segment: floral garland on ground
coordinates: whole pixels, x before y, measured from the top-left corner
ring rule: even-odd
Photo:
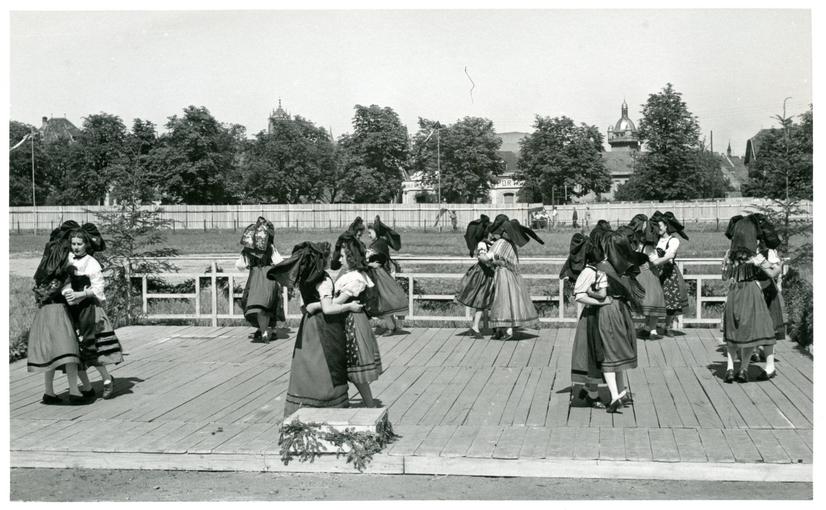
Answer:
[[[281,426],[279,440],[281,459],[286,466],[294,457],[303,462],[309,461],[313,462],[327,447],[320,441],[326,441],[337,447],[336,456],[346,455],[346,462],[351,463],[358,471],[363,472],[368,463],[372,461],[373,454],[380,452],[386,445],[401,437],[394,432],[386,414],[377,425],[377,432],[363,431],[356,431],[352,428],[347,428],[343,431],[329,430],[329,426],[326,422],[322,423],[314,422],[304,423],[297,419]],[[345,446],[349,447],[349,451],[345,451]]]

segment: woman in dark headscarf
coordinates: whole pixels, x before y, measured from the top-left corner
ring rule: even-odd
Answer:
[[[372,329],[366,311],[348,312],[345,321],[347,368],[348,379],[355,384],[366,407],[375,407],[376,403],[373,398],[370,383],[378,379],[383,370],[378,343]],[[375,286],[367,273],[368,269],[365,248],[351,230],[339,235],[333,255],[331,266],[333,270],[341,270],[335,282],[335,293],[332,304],[343,304],[354,302],[365,304],[369,301],[368,294]]]
[[[651,264],[657,268],[665,299],[666,315],[664,333],[669,336],[673,335],[673,326],[676,316],[682,315],[683,309],[688,306],[687,287],[676,262],[676,258],[680,243],[679,236],[688,241],[688,237],[684,232],[684,228],[671,212],[663,213],[656,211],[650,220],[659,226],[660,237],[655,250],[649,257]]]
[[[631,308],[639,308],[645,291],[636,280],[634,275],[639,274],[639,266],[647,261],[645,256],[632,250],[627,237],[620,233],[603,232],[592,241],[601,245],[606,259],[596,265],[596,269],[606,275],[606,294],[612,298],[610,303],[598,309],[598,328],[601,345],[596,345],[593,354],[603,374],[611,394],[611,402],[606,410],[612,413],[631,401],[624,383],[624,371],[637,367],[636,333],[631,313]]]
[[[361,311],[362,305],[356,302],[344,304],[333,304],[335,288],[332,278],[326,270],[329,266],[330,252],[329,242],[318,243],[304,242],[295,246],[291,256],[269,269],[267,277],[291,288],[298,286],[304,304],[302,318],[296,337],[283,416],[289,416],[301,407],[349,407],[345,325],[346,313]]]
[[[628,225],[632,232],[631,244],[634,249],[649,258],[649,261],[639,266],[640,273],[636,278],[645,290],[645,296],[641,305],[642,313],[646,319],[645,326],[640,332],[640,337],[644,339],[650,338],[655,339],[659,338],[656,328],[658,321],[666,318],[666,307],[663,289],[658,274],[658,269],[650,260],[651,256],[656,254],[656,248],[659,238],[659,227],[644,214],[636,214]]]
[[[69,233],[80,226],[75,221],[69,221],[53,231],[44,249],[43,255],[34,276],[35,287],[33,289],[38,308],[34,316],[28,340],[27,368],[29,372],[43,372],[45,389],[41,402],[47,405],[58,405],[63,403],[62,399],[55,394],[53,381],[56,369],[61,369],[66,372],[69,386],[69,403],[73,405],[88,404],[95,400],[94,393],[88,394],[82,393],[78,386],[78,367],[80,363],[79,347],[75,330],[70,317],[66,300],[62,293],[65,284],[70,281],[68,258],[70,247]]]
[[[770,269],[771,263],[757,251],[758,242],[762,235],[758,219],[752,215],[744,217],[733,217],[730,221],[726,234],[731,240],[724,269],[724,277],[728,282],[727,300],[724,310],[724,335],[727,353],[727,369],[724,377],[725,383],[732,383],[735,379],[742,383],[749,382],[748,369],[753,349],[759,346],[774,346],[776,341],[774,325],[759,282],[765,270]],[[735,375],[734,369],[734,356],[740,351],[740,367]]]
[[[407,314],[409,307],[407,294],[401,286],[392,275],[393,269],[398,266],[391,260],[390,249],[397,251],[401,248],[401,242],[400,235],[394,230],[383,223],[377,214],[374,222],[367,227],[368,234],[372,241],[367,250],[368,265],[372,268],[369,275],[377,287],[379,298],[378,310],[381,314],[379,325],[376,329],[376,334],[382,334],[387,337],[401,332],[400,325],[394,316]]]
[[[86,371],[88,367],[94,366],[100,374],[103,385],[102,397],[106,399],[114,397],[115,381],[106,366],[123,362],[122,348],[109,319],[103,308],[106,300],[103,270],[94,253],[105,250],[105,241],[95,225],[88,223],[70,232],[71,252],[68,256],[71,278],[62,292],[69,305],[69,309],[80,343],[81,364],[78,374],[86,393],[94,394]]]
[[[490,308],[493,297],[493,279],[495,271],[491,265],[488,253],[490,246],[488,229],[490,225],[489,217],[482,214],[480,219],[474,220],[468,224],[465,237],[470,256],[477,258],[477,263],[469,268],[459,284],[459,290],[455,298],[457,302],[467,307],[474,309],[474,316],[471,328],[471,334],[477,339],[481,339],[480,323],[484,311]]]
[[[275,232],[273,224],[263,217],[259,217],[255,223],[248,226],[242,235],[240,243],[243,247],[242,252],[235,265],[238,270],[249,269],[249,274],[241,301],[241,305],[244,311],[244,316],[251,325],[258,328],[255,334],[255,339],[268,343],[271,338],[269,327],[272,320],[276,321],[286,321],[281,287],[277,282],[267,279],[266,274],[271,267],[283,260],[274,245],[274,236]]]
[[[578,400],[584,400],[590,407],[605,408],[604,404],[599,400],[598,387],[603,378],[595,359],[591,355],[593,342],[599,342],[597,324],[598,308],[612,302],[604,290],[607,284],[604,274],[596,269],[595,264],[599,263],[603,258],[598,247],[591,242],[590,238],[577,232],[571,239],[569,256],[560,275],[562,279],[575,279],[573,294],[576,301],[578,321],[572,350],[571,365],[572,399],[576,386],[582,386],[578,394]]]
[[[530,228],[522,226],[517,220],[510,220],[506,215],[500,214],[495,219],[489,230],[495,241],[488,254],[495,267],[493,286],[494,294],[490,310],[490,323],[496,330],[492,338],[496,339],[509,340],[513,338],[513,328],[535,325],[538,320],[538,314],[530,296],[529,289],[519,273],[517,247],[522,247],[532,238],[544,244]]]

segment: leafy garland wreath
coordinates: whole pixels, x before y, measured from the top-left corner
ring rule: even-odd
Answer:
[[[373,454],[380,452],[386,445],[401,437],[394,432],[386,414],[377,425],[377,432],[361,431],[357,432],[354,428],[347,428],[343,431],[331,430],[326,422],[322,423],[314,422],[305,423],[295,418],[290,424],[281,425],[279,441],[281,458],[285,466],[296,457],[300,462],[312,461],[327,449],[321,441],[328,442],[336,447],[336,458],[346,454],[346,462],[351,463],[359,472],[363,472],[368,463],[372,461]],[[349,447],[349,451],[345,451],[345,446]]]

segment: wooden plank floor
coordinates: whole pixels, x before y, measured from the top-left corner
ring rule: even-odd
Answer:
[[[639,367],[628,374],[627,380],[636,402],[615,416],[570,401],[570,360],[574,329],[527,330],[513,341],[475,340],[461,328],[411,328],[402,335],[379,338],[385,372],[373,386],[373,395],[387,407],[393,426],[405,437],[388,449],[387,455],[490,459],[591,459],[640,462],[812,463],[813,361],[787,340],[776,346],[778,377],[769,381],[725,385],[721,378],[725,367],[717,330],[686,330],[684,336],[639,342]],[[263,344],[249,340],[250,327],[222,328],[175,326],[140,326],[118,330],[126,354],[125,361],[111,370],[117,381],[117,397],[80,407],[41,405],[42,375],[27,373],[24,360],[10,365],[11,452],[188,453],[203,455],[277,451],[277,428],[282,417],[294,337]],[[351,388],[351,405],[361,405],[357,390]],[[758,364],[750,369],[753,381],[762,369]],[[65,377],[57,375],[56,388],[65,387]]]

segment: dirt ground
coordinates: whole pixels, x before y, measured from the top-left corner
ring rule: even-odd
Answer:
[[[356,500],[578,500],[633,499],[812,500],[813,488],[811,483],[695,482],[638,480],[597,480],[530,478],[503,478],[451,476],[339,474],[296,474],[224,472],[160,471],[65,469],[10,469],[10,500],[15,501],[261,501]]]

